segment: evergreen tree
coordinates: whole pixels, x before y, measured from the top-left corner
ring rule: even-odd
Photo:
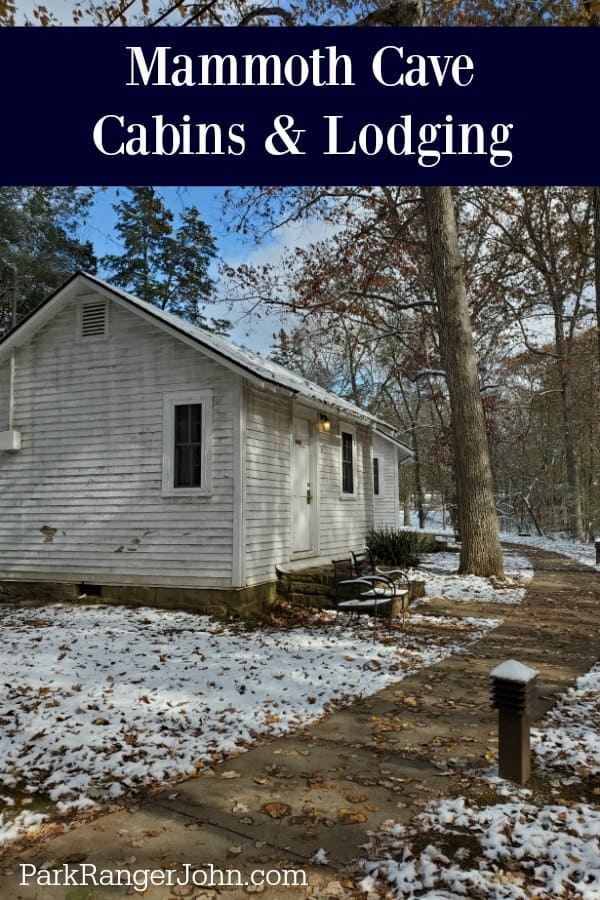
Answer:
[[[95,273],[96,262],[91,243],[79,240],[78,231],[86,219],[92,199],[92,192],[73,187],[14,187],[0,186],[0,259],[4,264],[15,267],[17,271],[18,318],[22,318],[79,268]],[[6,297],[0,299],[0,333],[5,332],[11,324]]]
[[[229,326],[227,320],[213,319],[208,324],[203,313],[204,305],[212,299],[213,283],[209,273],[210,265],[216,254],[216,245],[209,226],[201,218],[196,206],[186,207],[182,213],[180,223],[175,227],[173,213],[168,209],[153,187],[130,187],[131,196],[114,205],[118,218],[116,229],[122,244],[122,252],[105,256],[101,261],[111,280],[117,285],[161,309],[178,315],[190,322],[214,331],[226,332]]]

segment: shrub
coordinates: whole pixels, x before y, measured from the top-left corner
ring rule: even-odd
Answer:
[[[386,565],[393,565],[402,567],[415,566],[419,563],[419,553],[433,552],[436,548],[436,541],[434,535],[425,534],[408,531],[386,528],[370,530],[366,537],[366,544],[371,550],[377,562]]]

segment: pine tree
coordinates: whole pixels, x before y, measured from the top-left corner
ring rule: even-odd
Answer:
[[[173,215],[165,206],[153,187],[131,187],[131,199],[124,199],[113,206],[118,218],[115,229],[122,243],[122,253],[104,256],[101,261],[102,266],[109,271],[113,282],[144,300],[165,309],[168,305],[170,286],[162,271],[165,243],[169,242],[173,229]]]
[[[79,268],[95,273],[96,262],[91,243],[79,239],[80,226],[85,223],[92,199],[92,192],[72,187],[17,187],[1,186],[0,191],[0,260],[6,265],[13,266],[17,269],[18,317],[22,318],[33,309]],[[4,298],[0,298],[0,335],[11,326],[10,314]]]
[[[205,304],[211,300],[214,286],[209,273],[210,265],[216,254],[216,245],[209,226],[201,218],[196,206],[185,207],[179,223],[175,226],[173,214],[153,187],[130,187],[131,196],[118,202],[114,207],[118,218],[116,227],[122,246],[122,252],[105,256],[101,261],[112,282],[159,308],[180,316],[192,323],[225,334],[229,327],[229,321],[217,319],[206,320],[203,311]]]

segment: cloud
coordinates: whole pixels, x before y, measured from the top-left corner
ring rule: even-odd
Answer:
[[[258,245],[239,245],[227,254],[226,265],[236,268],[241,265],[256,266],[271,265],[276,266],[281,263],[287,252],[298,248],[307,249],[312,244],[330,237],[335,233],[336,227],[319,220],[297,223],[289,223],[276,230],[268,240]],[[294,321],[289,312],[279,313],[260,310],[258,315],[250,311],[239,303],[223,300],[211,307],[209,312],[211,316],[221,316],[236,322],[231,334],[231,339],[236,343],[243,344],[258,353],[266,356],[273,341],[273,337],[282,327],[293,328]],[[221,279],[217,286],[217,292],[226,296],[229,287],[225,279]]]

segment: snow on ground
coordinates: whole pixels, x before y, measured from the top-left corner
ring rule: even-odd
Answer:
[[[540,807],[522,800],[481,807],[460,797],[438,801],[418,816],[413,826],[391,825],[380,833],[379,853],[390,858],[360,863],[366,874],[359,887],[367,893],[382,882],[398,898],[419,897],[434,900],[459,896],[513,900],[569,898],[600,899],[600,811],[586,804],[579,804],[569,807],[556,805]],[[428,844],[414,856],[410,849],[412,840],[427,834]]]
[[[596,664],[588,673],[578,678],[575,686],[562,696],[558,703],[543,719],[543,728],[532,728],[532,748],[540,763],[549,766],[567,767],[574,770],[577,775],[600,775],[600,664]]]
[[[554,538],[534,536],[521,536],[514,534],[502,534],[501,538],[505,541],[561,554],[588,566],[595,566],[595,548],[594,543],[584,544],[580,542],[559,537]]]
[[[594,542],[585,544],[560,535],[542,537],[535,535],[519,535],[513,532],[503,532],[500,538],[504,541],[562,554],[585,565],[595,566],[595,551]],[[443,520],[441,509],[433,507],[427,511],[425,529],[418,528],[418,517],[416,512],[411,512],[411,524],[406,526],[400,523],[400,530],[407,530],[444,536],[453,535],[453,528],[448,524],[442,524]],[[401,521],[403,515],[401,511]]]
[[[505,580],[501,582],[495,579],[471,575],[461,575],[455,574],[458,567],[458,554],[445,551],[422,556],[418,571],[413,569],[413,577],[422,577],[426,583],[427,598],[439,597],[450,600],[465,601],[494,602],[508,604],[517,604],[521,602],[526,592],[526,586],[533,576],[533,570],[527,558],[513,553],[504,553]]]
[[[138,788],[195,774],[223,755],[245,749],[261,735],[278,735],[318,718],[338,704],[348,703],[464,648],[500,621],[456,618],[452,632],[434,617],[419,617],[419,628],[409,634],[395,631],[390,639],[381,627],[374,641],[371,622],[353,628],[327,620],[288,630],[236,628],[183,612],[103,606],[56,605],[43,608],[0,607],[3,638],[0,648],[0,663],[5,689],[0,699],[0,784],[8,794],[46,795],[59,813],[92,806],[96,800],[117,798]],[[0,822],[0,844],[15,837],[14,813],[20,810],[7,800]],[[24,817],[22,831],[36,825]]]
[[[423,898],[433,900],[464,896],[492,900],[560,900],[600,900],[600,807],[588,803],[559,801],[544,805],[527,789],[521,789],[501,779],[472,774],[471,791],[476,795],[493,789],[502,801],[483,806],[463,797],[432,802],[406,826],[388,820],[373,838],[370,858],[358,862],[363,874],[359,887],[370,897]],[[600,664],[581,677],[533,732],[531,745],[542,764],[557,765],[581,777],[597,775],[600,770]],[[576,776],[559,782],[564,786],[580,780]]]

